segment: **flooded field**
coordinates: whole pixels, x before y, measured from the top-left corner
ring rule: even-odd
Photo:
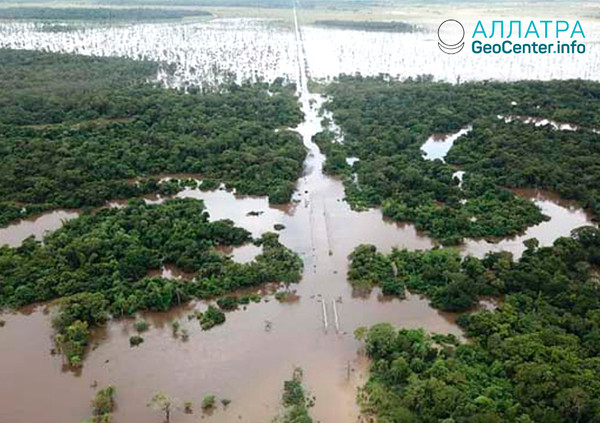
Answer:
[[[327,80],[341,73],[349,74],[376,75],[383,73],[402,79],[427,74],[432,75],[437,80],[444,80],[454,83],[458,81],[495,79],[505,81],[509,80],[538,79],[544,80],[578,78],[598,80],[600,76],[597,70],[600,66],[599,30],[589,30],[593,38],[588,40],[589,54],[571,55],[572,60],[566,61],[558,54],[534,55],[496,55],[476,54],[469,50],[469,42],[461,54],[453,55],[442,54],[437,46],[438,40],[436,32],[412,33],[391,33],[308,27],[305,31],[306,48],[311,78]],[[597,23],[594,28],[600,27]]]
[[[237,81],[262,79],[273,80],[278,77],[294,81],[298,66],[296,62],[294,34],[289,25],[269,20],[236,18],[232,19],[216,19],[209,22],[185,23],[157,23],[125,24],[113,26],[93,25],[77,27],[72,31],[51,33],[39,31],[39,25],[34,23],[0,23],[0,47],[41,50],[103,56],[116,56],[161,61],[164,65],[156,77],[168,86],[205,85],[216,85],[232,75]]]
[[[294,287],[296,301],[279,302],[270,295],[261,302],[227,314],[227,323],[203,332],[197,321],[186,318],[194,309],[205,309],[207,302],[195,302],[166,313],[149,313],[142,316],[151,324],[142,345],[131,349],[128,338],[135,333],[132,319],[114,320],[95,334],[94,345],[78,375],[65,368],[61,355],[50,355],[53,347],[49,310],[43,305],[13,314],[2,315],[7,325],[0,329],[0,380],[11,382],[0,384],[0,422],[5,423],[38,423],[79,422],[89,417],[89,402],[96,386],[114,385],[117,389],[115,421],[133,423],[161,422],[162,416],[145,406],[155,392],[163,391],[177,399],[178,408],[173,413],[171,422],[195,422],[203,419],[216,422],[269,422],[278,412],[283,381],[290,376],[295,366],[303,367],[305,384],[317,401],[311,412],[316,421],[348,423],[359,421],[355,389],[364,382],[368,364],[352,334],[356,328],[381,322],[462,336],[454,315],[430,308],[427,300],[411,294],[404,300],[383,296],[377,288],[369,294],[355,292],[347,281],[348,255],[360,243],[371,243],[387,253],[394,247],[425,250],[435,244],[411,225],[388,222],[377,209],[357,213],[344,200],[343,182],[322,174],[323,156],[310,138],[321,129],[319,109],[325,99],[307,91],[307,75],[328,77],[343,69],[362,70],[358,63],[368,64],[367,73],[399,68],[419,74],[421,70],[395,42],[438,47],[425,33],[423,40],[413,40],[402,34],[378,34],[285,25],[270,22],[217,20],[209,23],[129,25],[112,28],[91,28],[66,33],[38,34],[33,24],[0,24],[0,45],[106,55],[155,58],[179,63],[168,83],[180,84],[184,80],[199,82],[219,77],[224,70],[233,70],[239,78],[285,76],[299,82],[299,93],[306,119],[297,129],[309,153],[291,205],[277,208],[261,197],[239,197],[225,190],[207,191],[187,188],[176,196],[203,199],[213,219],[230,219],[256,237],[281,224],[280,241],[302,257],[305,267],[303,280]],[[462,252],[482,256],[486,251],[506,249],[518,255],[523,251],[522,240],[535,235],[543,246],[591,220],[585,212],[548,194],[524,191],[552,219],[528,230],[523,236],[493,244],[483,241],[467,241]],[[0,243],[17,246],[27,234],[39,236],[60,226],[60,219],[75,217],[54,212],[32,222],[24,221],[0,230]],[[233,400],[227,408],[220,407],[210,415],[202,415],[199,402],[206,393]],[[261,248],[247,245],[225,252],[240,262],[252,260]],[[515,77],[555,77],[557,71],[540,65],[534,69],[525,66]],[[178,320],[191,334],[186,342],[172,336],[171,322]],[[453,67],[436,66],[440,78],[454,79]],[[193,277],[167,267],[158,273],[167,277]],[[194,414],[183,414],[182,401],[194,402]],[[339,48],[349,49],[344,63],[339,63]],[[359,57],[374,44],[383,46],[370,55]],[[488,77],[503,77],[507,71],[498,65],[499,74],[487,73]],[[318,46],[333,53],[328,57],[317,55]],[[597,64],[597,56],[589,55],[585,66]],[[431,63],[440,57],[423,55]],[[584,66],[578,76],[587,76]],[[438,153],[442,158],[450,147]]]
[[[295,43],[295,33],[291,10],[283,9],[269,19],[250,17],[220,17],[207,21],[142,23],[84,24],[70,25],[69,31],[47,32],[42,23],[24,22],[0,22],[0,47],[75,53],[91,55],[152,59],[164,63],[157,78],[170,86],[186,86],[190,84],[211,86],[231,76],[238,80],[271,80],[280,77],[297,82],[298,66]],[[600,19],[594,18],[593,11],[568,11],[580,18],[585,29],[586,54],[573,54],[565,61],[562,54],[499,55],[477,54],[470,51],[470,45],[459,55],[446,55],[439,50],[436,30],[442,16],[460,18],[470,35],[479,19],[513,13],[510,3],[505,10],[495,11],[479,6],[476,17],[471,6],[446,11],[446,15],[441,15],[439,10],[429,10],[416,6],[398,10],[388,10],[380,19],[405,21],[424,29],[415,33],[383,32],[330,28],[313,25],[310,18],[301,26],[308,77],[326,81],[340,74],[378,75],[382,73],[401,78],[428,74],[439,80],[452,82],[474,80],[566,79],[571,78],[600,80]],[[298,13],[313,16],[315,12],[302,10]],[[365,18],[373,18],[372,12],[365,12]]]

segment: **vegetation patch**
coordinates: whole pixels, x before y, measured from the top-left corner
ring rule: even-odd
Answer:
[[[202,314],[199,320],[201,326],[203,330],[208,330],[216,326],[224,323],[226,319],[225,314],[220,310],[212,305],[209,305],[207,310]]]
[[[135,322],[134,326],[137,332],[144,332],[148,330],[149,329],[149,325],[147,321],[143,320],[140,320]]]
[[[116,390],[113,386],[108,386],[107,388],[98,390],[95,396],[91,401],[92,414],[92,418],[83,423],[110,423],[112,420],[112,414],[115,408],[116,404],[114,397]]]
[[[507,187],[551,188],[599,213],[600,177],[596,163],[600,158],[600,135],[591,129],[600,127],[600,115],[597,104],[600,99],[600,84],[581,80],[561,81],[527,81],[506,83],[476,82],[453,84],[434,82],[428,76],[399,82],[384,76],[370,78],[342,76],[325,90],[330,99],[326,105],[343,132],[344,143],[337,143],[326,119],[324,130],[313,139],[327,156],[324,171],[344,178],[347,199],[355,209],[380,205],[384,214],[398,221],[411,221],[420,230],[448,245],[460,243],[463,238],[491,238],[515,235],[546,218],[532,202],[514,195]],[[474,126],[472,132],[458,139],[445,160],[424,160],[421,147],[431,134],[456,132],[468,125]],[[578,125],[578,131],[560,131],[501,120],[499,115],[529,116]],[[458,167],[466,171],[462,185],[453,175]],[[360,159],[351,165],[345,160],[353,156]]]
[[[359,290],[370,291],[376,285],[380,286],[384,294],[389,295],[393,295],[404,296],[405,290],[405,284],[395,273],[394,262],[384,255],[378,252],[375,246],[369,245],[361,245],[354,250],[349,257],[351,261],[348,273],[348,279],[354,288]]]
[[[0,136],[3,140],[0,152],[0,226],[14,219],[53,208],[76,208],[100,206],[113,199],[131,198],[160,190],[157,181],[146,181],[153,175],[168,173],[191,173],[203,175],[202,189],[217,187],[222,182],[241,194],[266,195],[272,203],[284,203],[290,200],[306,154],[298,134],[286,129],[300,123],[302,115],[294,87],[278,80],[271,84],[224,84],[218,91],[204,92],[192,87],[186,92],[161,87],[147,81],[155,78],[159,64],[146,61],[0,49]]]
[[[422,253],[394,252],[391,257],[404,262],[404,274],[419,279],[418,284],[426,292],[431,292],[443,306],[448,300],[451,307],[467,305],[462,300],[468,293],[467,286],[477,293],[481,287],[491,286],[505,295],[505,302],[496,309],[462,314],[458,320],[471,342],[462,345],[452,336],[428,335],[421,330],[395,329],[389,324],[377,324],[367,331],[360,329],[356,334],[366,342],[366,351],[372,360],[370,379],[358,395],[364,412],[381,422],[511,422],[569,422],[592,423],[600,420],[600,293],[598,276],[592,270],[600,264],[600,232],[591,226],[574,230],[571,238],[559,238],[552,247],[538,248],[536,242],[530,242],[522,258],[515,263],[507,253],[493,253],[482,259],[468,258],[463,261],[449,253],[441,251]]]
[[[133,335],[135,336],[131,336],[129,340],[130,344],[131,347],[135,347],[140,345],[144,342],[144,338],[138,335]]]
[[[600,159],[600,132],[584,129],[573,131],[554,130],[549,126],[536,127],[535,125],[518,122],[507,123],[499,119],[489,118],[475,121],[472,131],[459,139],[448,155],[448,162],[466,171],[479,174],[492,179],[504,186],[519,188],[538,188],[558,193],[562,198],[577,201],[586,209],[592,211],[597,219],[600,215],[600,169],[597,164]],[[571,118],[565,115],[562,120]]]
[[[394,249],[390,255],[379,253],[373,245],[360,245],[349,257],[351,261],[348,273],[348,279],[355,288],[369,290],[376,285],[380,286],[384,294],[403,296],[406,288],[413,292],[427,295],[434,307],[447,311],[465,311],[477,305],[480,297],[490,295],[499,295],[504,292],[503,285],[489,265],[497,262],[482,260],[469,256],[463,258],[458,251],[451,249],[437,249],[425,251],[411,251]],[[497,255],[497,260],[501,263],[511,260],[509,252]],[[534,248],[536,239],[526,241],[530,248]]]
[[[72,365],[79,366],[89,341],[90,329],[105,322],[111,314],[115,316],[131,315],[142,310],[165,311],[192,298],[210,298],[228,293],[240,288],[271,282],[294,283],[299,281],[303,264],[298,256],[280,244],[276,234],[266,234],[258,241],[263,247],[263,252],[250,263],[240,264],[216,252],[216,246],[240,245],[250,240],[250,234],[244,229],[236,227],[229,220],[210,222],[202,201],[190,199],[177,199],[153,206],[138,199],[119,209],[107,209],[72,220],[40,242],[30,238],[19,248],[0,247],[0,304],[16,307],[39,301],[60,298],[54,323],[57,334],[57,343]],[[198,274],[192,281],[166,279],[146,276],[150,270],[159,269],[163,263],[171,263],[186,271]],[[202,318],[202,326],[206,329],[224,322],[224,314],[212,305]],[[135,328],[144,329],[139,321]]]
[[[279,416],[273,420],[273,423],[312,423],[313,421],[309,414],[309,410],[314,404],[314,398],[308,398],[306,391],[302,384],[302,369],[296,368],[291,379],[284,382],[284,388],[282,397],[282,401],[285,411]]]

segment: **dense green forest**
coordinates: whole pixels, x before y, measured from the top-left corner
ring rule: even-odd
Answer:
[[[428,297],[434,307],[447,311],[466,311],[477,305],[479,297],[486,295],[498,295],[504,292],[502,286],[481,260],[468,256],[463,258],[458,251],[451,249],[437,249],[425,251],[394,250],[388,255],[378,252],[374,245],[361,245],[356,248],[350,256],[350,266],[348,272],[348,279],[354,288],[369,290],[378,285],[384,294],[403,296],[407,288],[412,292],[424,294]],[[510,253],[504,253],[504,260],[510,260]],[[535,241],[528,239],[527,244],[535,245]]]
[[[378,324],[367,331],[359,330],[356,335],[366,341],[366,352],[373,359],[370,379],[360,394],[363,409],[382,423],[473,423],[477,422],[496,423],[591,423],[600,421],[600,279],[598,271],[600,264],[600,232],[591,226],[574,230],[570,238],[560,238],[550,247],[539,248],[535,240],[529,241],[523,257],[515,263],[509,253],[492,253],[481,260],[470,257],[461,260],[455,255],[442,251],[420,253],[394,252],[391,256],[407,285],[417,285],[442,306],[449,304],[451,309],[465,309],[473,295],[494,291],[505,295],[505,301],[496,309],[462,314],[459,320],[469,338],[469,343],[459,343],[454,336],[429,335],[420,330],[394,329],[390,324]]]
[[[384,76],[373,78],[343,76],[325,89],[330,101],[326,105],[344,134],[344,143],[337,143],[332,131],[327,129],[315,136],[315,141],[326,155],[325,172],[345,177],[347,199],[354,207],[381,206],[385,215],[399,221],[412,221],[420,229],[447,244],[459,243],[463,237],[495,237],[513,235],[544,219],[537,207],[509,191],[507,187],[551,188],[578,200],[598,213],[599,150],[600,136],[591,129],[600,127],[600,83],[584,81],[527,81],[506,83],[480,82],[458,84],[436,83],[425,77],[398,82]],[[473,134],[457,141],[457,151],[450,151],[448,162],[424,160],[420,147],[431,134],[455,132],[470,124],[474,125]],[[581,126],[581,130],[570,132],[531,127],[516,123],[505,123],[498,115],[534,116]],[[453,174],[462,164],[467,172],[461,187]],[[346,163],[347,156],[359,158],[352,166]],[[324,119],[324,127],[329,128],[329,119]],[[557,141],[543,143],[548,139]]]
[[[210,12],[189,10],[163,9],[140,8],[134,9],[100,8],[51,8],[29,7],[10,7],[6,8],[0,8],[0,19],[11,20],[57,20],[106,21],[110,22],[119,21],[141,21],[181,19],[190,17],[211,16]]]
[[[293,87],[278,80],[271,84],[263,83],[222,86],[218,92],[182,91],[162,88],[146,81],[156,74],[158,64],[113,58],[102,58],[23,51],[0,50],[0,139],[0,223],[45,209],[62,207],[73,208],[102,205],[109,199],[132,197],[141,194],[133,178],[144,178],[163,173],[200,173],[204,179],[223,182],[241,194],[268,195],[271,202],[280,203],[289,201],[306,154],[297,134],[284,129],[300,122],[302,115]]]
[[[534,187],[548,190],[558,193],[562,198],[577,200],[586,208],[592,211],[596,217],[600,216],[600,134],[589,130],[582,130],[575,132],[554,130],[549,127],[537,127],[517,121],[508,124],[501,120],[490,118],[475,121],[471,132],[458,140],[448,155],[448,162],[465,170],[490,177],[503,186],[514,187]]]
[[[240,245],[252,241],[248,231],[234,226],[230,220],[210,222],[202,201],[190,199],[169,200],[159,205],[150,205],[141,200],[133,200],[124,208],[104,209],[92,214],[87,214],[68,222],[60,229],[46,237],[42,243],[29,238],[18,248],[0,247],[0,306],[19,306],[60,297],[59,315],[54,324],[62,340],[63,350],[69,358],[76,357],[76,365],[89,336],[88,329],[105,321],[110,313],[115,316],[130,315],[141,310],[165,311],[192,298],[206,299],[231,292],[239,288],[254,286],[268,282],[294,283],[299,281],[303,265],[299,257],[280,244],[276,234],[266,234],[255,242],[262,244],[262,253],[249,263],[238,263],[218,252],[215,247]],[[166,264],[171,264],[196,275],[189,281],[147,276],[150,270],[157,270]]]

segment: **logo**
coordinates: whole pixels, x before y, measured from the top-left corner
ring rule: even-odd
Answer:
[[[438,45],[441,51],[447,54],[455,54],[459,52],[463,49],[465,43],[464,42],[465,31],[463,25],[458,21],[454,19],[447,19],[438,26],[438,38],[439,40]]]

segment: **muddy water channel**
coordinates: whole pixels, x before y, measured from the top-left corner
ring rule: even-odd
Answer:
[[[360,243],[372,243],[385,252],[393,248],[430,249],[434,243],[410,226],[384,221],[380,211],[353,212],[345,202],[342,182],[323,175],[321,170],[324,158],[310,138],[320,130],[319,108],[324,99],[307,92],[305,70],[299,69],[301,84],[299,93],[307,119],[297,128],[308,151],[304,174],[299,181],[293,204],[287,207],[270,206],[265,198],[240,197],[223,190],[204,192],[197,189],[185,189],[178,196],[204,199],[212,219],[231,219],[257,236],[281,224],[280,240],[303,258],[305,267],[303,280],[294,287],[297,301],[279,302],[271,296],[244,309],[228,313],[227,323],[204,332],[195,320],[188,321],[187,316],[195,309],[205,309],[206,302],[192,303],[166,313],[144,314],[152,328],[144,334],[145,343],[135,348],[129,347],[129,337],[135,333],[131,319],[113,321],[95,335],[94,343],[78,375],[64,368],[62,358],[50,354],[53,347],[50,319],[46,306],[38,306],[21,313],[2,315],[7,324],[0,331],[0,422],[5,423],[55,423],[80,422],[89,417],[89,401],[95,391],[93,386],[113,385],[117,388],[115,422],[140,423],[161,422],[163,417],[145,406],[154,393],[164,391],[181,402],[190,400],[195,404],[193,415],[174,410],[171,422],[194,422],[202,420],[220,422],[269,422],[278,412],[283,380],[289,378],[295,366],[303,367],[306,385],[317,400],[311,412],[316,421],[326,423],[357,422],[356,389],[366,379],[367,363],[351,333],[359,326],[383,322],[411,328],[422,327],[430,331],[461,335],[454,316],[431,309],[425,299],[410,294],[405,300],[386,298],[376,290],[368,294],[356,294],[346,280],[349,253]],[[528,231],[527,237],[536,236],[545,244],[590,220],[583,212],[537,193],[529,193],[553,219]],[[522,249],[519,238],[494,244],[472,241],[465,246],[465,252],[479,255],[490,249],[504,248],[519,253]],[[233,400],[226,409],[220,406],[210,415],[203,415],[200,409],[201,399],[206,393]],[[240,261],[251,260],[261,250],[245,245],[239,251],[223,251]],[[174,338],[170,323],[178,319],[190,334],[189,341]],[[10,240],[10,227],[0,231],[0,242]],[[174,269],[164,269],[165,276],[180,277]],[[298,63],[304,63],[302,47],[298,42]],[[37,232],[53,228],[38,226]]]

